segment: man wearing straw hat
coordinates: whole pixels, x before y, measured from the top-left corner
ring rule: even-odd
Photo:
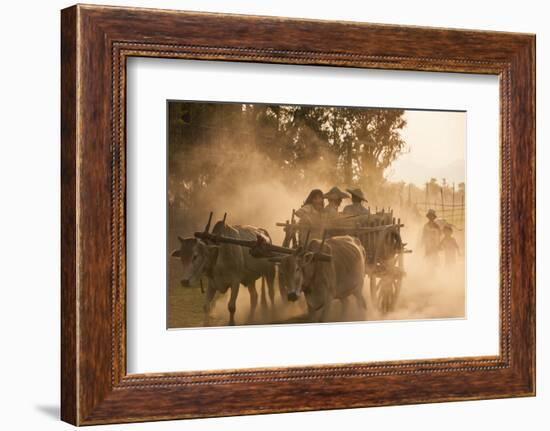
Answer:
[[[440,242],[441,232],[440,226],[435,221],[437,217],[436,213],[433,209],[429,209],[426,215],[428,222],[424,225],[422,233],[421,242],[424,248],[425,256],[430,263],[434,266],[437,266],[439,262],[439,257],[438,255]]]
[[[367,215],[369,214],[369,210],[363,206],[362,202],[368,202],[360,188],[353,189],[347,189],[347,191],[351,196],[352,203],[343,208],[343,214],[349,216],[354,216]]]
[[[327,218],[333,218],[339,216],[339,208],[341,204],[343,199],[349,198],[349,195],[341,191],[339,188],[335,186],[328,191],[323,197],[328,200],[328,205],[324,209],[324,213]]]

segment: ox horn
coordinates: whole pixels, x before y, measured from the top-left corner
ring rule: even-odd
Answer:
[[[209,215],[209,218],[204,230],[205,233],[209,233],[210,228],[213,215],[213,214],[212,210]]]
[[[326,237],[327,231],[325,230],[323,230],[322,239],[318,253],[323,253],[323,249]]]
[[[225,225],[226,222],[227,212],[225,212],[223,218],[222,223]]]

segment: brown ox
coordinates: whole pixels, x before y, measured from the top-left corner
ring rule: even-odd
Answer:
[[[327,321],[332,301],[338,298],[343,304],[344,311],[349,296],[354,296],[359,306],[366,310],[366,303],[362,293],[365,271],[365,251],[360,241],[356,238],[349,236],[336,236],[325,241],[313,240],[306,245],[305,249],[295,254],[276,259],[280,262],[279,275],[286,287],[289,301],[296,301],[303,291],[305,296],[310,321]],[[330,255],[330,261],[321,260],[316,258],[319,252]]]

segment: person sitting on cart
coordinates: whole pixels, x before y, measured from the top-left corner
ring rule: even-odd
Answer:
[[[315,218],[319,216],[322,212],[324,208],[324,199],[323,192],[319,189],[313,189],[308,195],[301,208],[295,211],[295,215],[301,219]]]
[[[299,244],[303,242],[308,230],[310,231],[310,239],[316,239],[321,237],[321,227],[324,208],[324,198],[322,190],[313,188],[304,202],[301,208],[295,211],[295,215],[299,218],[299,224],[303,227],[298,230],[299,236]]]
[[[347,216],[354,216],[369,215],[369,210],[364,206],[363,206],[362,202],[368,202],[360,188],[353,189],[347,189],[347,191],[351,196],[352,203],[344,207],[343,214]]]
[[[325,216],[329,219],[338,217],[340,214],[339,209],[341,205],[343,199],[348,199],[349,195],[341,191],[338,187],[335,186],[329,190],[323,197],[328,200],[328,205],[324,208],[324,212]]]

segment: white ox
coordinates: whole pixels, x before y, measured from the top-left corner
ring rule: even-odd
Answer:
[[[275,268],[274,264],[266,259],[253,258],[247,249],[238,245],[225,244],[215,245],[208,244],[197,238],[179,238],[180,242],[180,249],[173,252],[171,256],[179,258],[183,266],[183,277],[181,283],[184,287],[195,285],[205,275],[208,281],[204,306],[205,325],[208,325],[211,305],[216,292],[224,293],[230,288],[230,298],[228,304],[230,326],[235,324],[234,316],[236,309],[236,302],[239,290],[240,284],[246,285],[250,295],[250,313],[248,319],[252,321],[258,301],[258,296],[255,286],[256,279],[262,278],[262,299],[265,300],[264,279],[267,283],[271,305],[274,305],[274,286]],[[219,221],[212,230],[212,234],[232,238],[244,240],[256,240],[259,234],[271,241],[266,230],[252,226],[228,225],[223,221]]]
[[[303,291],[305,297],[310,321],[328,321],[332,300],[337,299],[342,302],[344,311],[349,296],[354,296],[359,306],[366,310],[366,303],[362,293],[365,271],[365,249],[357,238],[349,236],[337,236],[328,239],[324,242],[317,240],[313,240],[308,243],[303,251],[296,254],[277,259],[280,263],[279,272],[279,277],[283,279],[286,286],[289,301],[296,301]],[[330,262],[316,258],[319,252],[330,255]]]

